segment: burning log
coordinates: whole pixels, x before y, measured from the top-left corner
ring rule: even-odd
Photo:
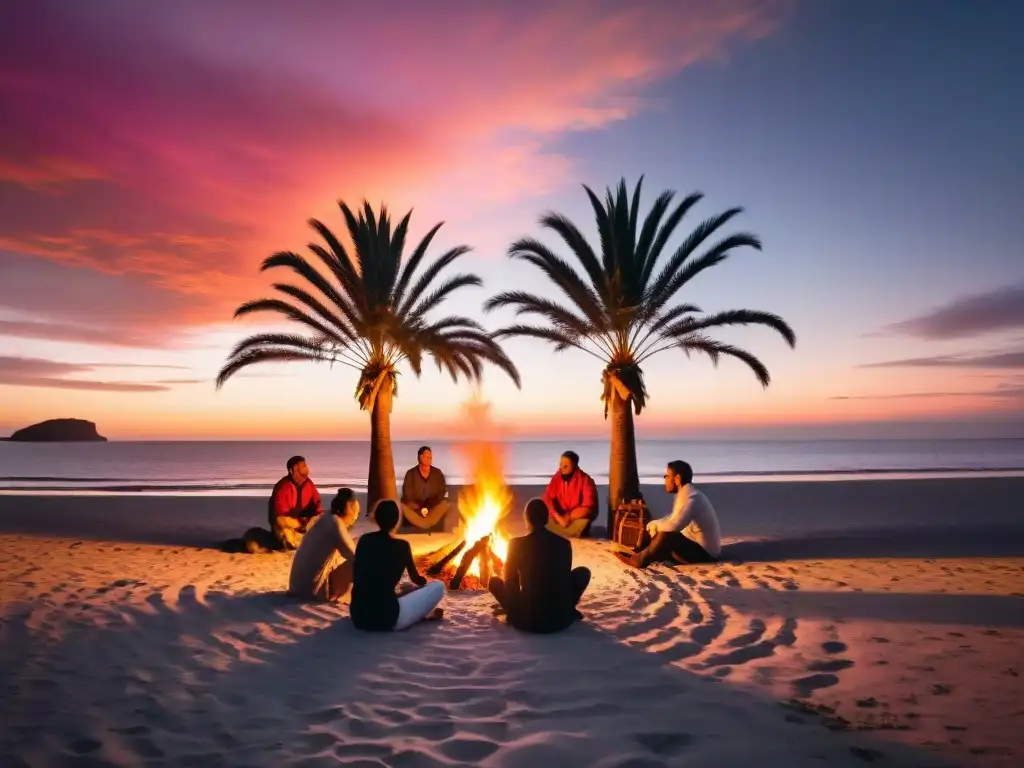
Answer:
[[[462,540],[439,560],[427,569],[427,574],[431,576],[437,576],[441,574],[445,568],[466,546],[466,540]]]
[[[490,533],[479,540],[464,554],[456,572],[450,583],[449,588],[453,590],[459,589],[461,584],[474,560],[479,556],[487,554],[487,563],[490,559]],[[483,568],[481,568],[481,584],[486,590],[486,582],[483,581]],[[486,561],[481,558],[481,566]]]

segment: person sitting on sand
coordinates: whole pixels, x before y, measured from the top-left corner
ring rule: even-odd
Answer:
[[[644,568],[651,563],[666,560],[672,560],[679,563],[713,563],[721,553],[720,528],[714,508],[705,495],[692,484],[693,473],[690,464],[677,459],[667,465],[664,477],[666,491],[675,496],[672,512],[667,516],[650,521],[639,545],[631,552],[615,552],[618,557],[633,567]]]
[[[441,470],[432,465],[432,449],[428,446],[421,446],[417,453],[417,465],[408,470],[405,476],[402,488],[401,500],[404,519],[407,524],[422,530],[433,530],[440,522],[443,528],[444,520],[450,508],[445,477]]]
[[[558,471],[553,475],[542,497],[549,511],[548,529],[566,538],[585,536],[598,512],[596,484],[590,476],[579,468],[579,457],[574,451],[565,451],[560,458]]]
[[[309,476],[309,469],[304,456],[292,456],[286,464],[288,474],[278,481],[273,490],[269,504],[269,521],[272,535],[281,549],[290,550],[297,549],[310,523],[318,516],[324,514],[320,494]]]
[[[359,629],[369,631],[398,631],[403,630],[424,619],[436,619],[441,617],[443,610],[437,607],[444,597],[445,589],[443,582],[424,578],[415,568],[410,543],[392,535],[400,522],[401,514],[396,501],[385,499],[378,502],[373,512],[373,516],[380,530],[362,535],[357,543],[353,567],[353,582],[350,612],[352,623]],[[400,595],[395,593],[403,572],[407,573],[411,582],[419,588]]]
[[[509,624],[523,631],[537,633],[557,632],[566,628],[582,617],[576,607],[591,579],[591,571],[585,567],[572,568],[572,545],[567,539],[548,530],[548,506],[543,498],[534,498],[527,503],[524,513],[529,533],[525,536],[514,538],[509,542],[503,578],[492,577],[487,587],[506,613]]]
[[[331,514],[324,514],[310,527],[303,538],[293,559],[290,573],[288,594],[294,597],[319,599],[328,602],[338,601],[347,594],[352,584],[352,564],[356,546],[349,533],[359,518],[359,502],[350,488],[341,488],[331,503]]]

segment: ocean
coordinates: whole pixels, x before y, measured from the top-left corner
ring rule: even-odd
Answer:
[[[200,494],[207,495],[265,495],[284,473],[287,457],[299,453],[307,458],[314,481],[323,490],[346,485],[364,491],[369,454],[369,441],[298,442],[272,441],[118,442],[101,443],[0,443],[0,492]],[[700,441],[640,440],[637,447],[639,472],[643,483],[660,483],[666,462],[679,457],[691,463],[699,483],[750,481],[866,479],[976,475],[1024,475],[1024,439],[978,440],[934,440]],[[581,466],[600,484],[608,482],[608,441],[591,440],[570,442],[520,441],[503,445],[506,483],[510,484],[544,484],[555,470],[560,453],[567,448],[578,452]],[[453,484],[465,482],[470,466],[459,445],[444,441],[432,441],[434,460]],[[399,478],[414,463],[419,442],[394,441],[396,468]]]

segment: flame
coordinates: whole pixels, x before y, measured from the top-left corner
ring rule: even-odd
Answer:
[[[469,547],[485,536],[491,535],[490,549],[502,562],[507,558],[508,540],[498,529],[498,524],[513,501],[513,495],[504,482],[504,446],[494,433],[489,417],[490,405],[475,395],[463,407],[466,426],[474,437],[461,444],[459,448],[467,465],[467,476],[472,482],[460,492],[458,504],[462,516],[463,534]],[[476,558],[468,570],[469,574],[480,577],[480,558]]]

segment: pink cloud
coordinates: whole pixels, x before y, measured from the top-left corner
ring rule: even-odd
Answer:
[[[0,386],[132,393],[155,392],[166,391],[175,385],[202,383],[197,379],[167,379],[154,382],[138,382],[106,381],[72,378],[67,377],[92,372],[95,368],[112,367],[107,365],[86,363],[69,363],[37,358],[0,356]]]
[[[72,313],[52,291],[6,301],[0,288],[0,308],[32,306],[42,316],[111,325],[110,311],[132,315],[137,336],[229,318],[232,307],[265,285],[254,266],[272,249],[300,247],[309,238],[303,221],[310,215],[327,215],[335,198],[393,199],[443,178],[450,189],[479,189],[478,201],[492,204],[553,190],[572,176],[571,158],[549,151],[548,141],[564,131],[592,128],[631,116],[643,107],[644,87],[700,59],[722,56],[732,45],[770,33],[787,11],[787,1],[757,0],[679,4],[659,2],[476,3],[385,3],[354,8],[343,3],[182,2],[157,4],[104,0],[81,4],[40,1],[9,7],[0,26],[0,250],[127,279],[138,291],[127,296],[104,294]]]

